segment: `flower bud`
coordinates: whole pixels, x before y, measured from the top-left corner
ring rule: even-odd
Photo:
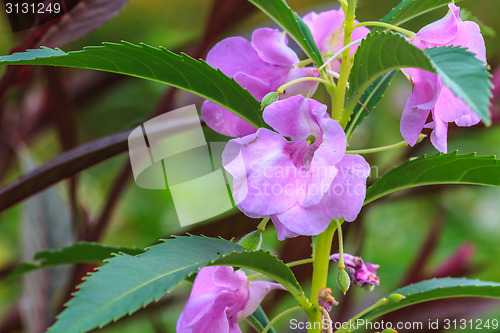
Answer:
[[[406,297],[400,294],[392,294],[388,297],[387,298],[387,303],[397,303]]]
[[[238,244],[246,249],[250,251],[256,251],[260,249],[262,244],[262,234],[260,231],[256,230],[244,236],[239,240]]]
[[[338,303],[332,295],[332,289],[325,287],[326,288],[321,288],[318,293],[318,305],[324,308],[329,313],[333,306],[337,306],[339,304]]]
[[[263,98],[261,102],[261,110],[264,110],[266,107],[279,100],[279,93],[275,92],[271,92],[266,95]]]
[[[346,293],[349,289],[351,282],[349,275],[344,269],[340,270],[339,271],[337,277],[337,282],[339,287],[344,294],[346,294]]]

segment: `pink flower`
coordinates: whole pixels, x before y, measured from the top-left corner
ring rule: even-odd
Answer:
[[[222,155],[224,168],[233,176],[233,196],[240,210],[250,217],[257,218],[270,217],[276,228],[279,240],[300,235],[317,235],[326,229],[332,219],[344,218],[348,221],[353,221],[357,216],[364,202],[366,190],[366,181],[371,169],[362,156],[356,155],[345,155],[346,147],[346,138],[342,127],[328,116],[326,112],[327,107],[317,101],[298,95],[273,103],[264,110],[263,118],[276,132],[263,128],[250,135],[229,141]]]
[[[338,303],[332,295],[333,290],[327,287],[323,287],[318,293],[318,304],[319,306],[325,308],[326,312],[330,312],[333,306],[337,306],[339,304]]]
[[[183,311],[177,322],[176,333],[242,333],[237,322],[249,316],[255,311],[266,294],[273,289],[284,289],[280,284],[263,281],[248,281],[245,274],[242,270],[235,271],[229,266],[202,267],[195,279],[191,294]]]
[[[303,19],[306,24],[309,28],[314,39],[319,49],[322,54],[334,54],[342,48],[344,43],[344,27],[345,15],[341,7],[339,10],[332,10],[319,13],[312,12],[304,16]],[[352,41],[366,37],[371,31],[365,27],[358,27],[353,32]],[[332,64],[332,69],[338,71],[340,68],[340,59],[336,59]],[[353,56],[357,46],[351,48],[351,53]],[[356,19],[355,24],[359,23]]]
[[[467,104],[453,94],[449,88],[445,86],[438,75],[419,69],[407,69],[402,70],[412,83],[414,89],[408,100],[401,119],[400,129],[403,137],[411,146],[415,145],[423,128],[432,128],[431,141],[438,151],[447,153],[447,133],[448,123],[453,122],[459,126],[466,127],[477,124],[480,119]],[[449,3],[449,12],[445,17],[421,29],[411,40],[412,44],[422,49],[443,46],[457,46],[466,47],[471,52],[475,53],[477,58],[486,63],[486,54],[484,41],[477,24],[470,21],[462,21],[459,15],[460,8]],[[433,121],[426,124],[429,113],[431,113]]]
[[[359,287],[372,286],[379,285],[380,281],[376,273],[379,267],[379,265],[368,263],[365,264],[361,258],[349,254],[343,253],[344,263],[346,268],[350,274],[351,278],[353,284]],[[337,262],[339,261],[339,254],[337,253],[331,256],[331,259]]]
[[[251,42],[242,37],[232,37],[224,39],[213,47],[207,56],[207,63],[213,67],[218,68],[227,75],[234,78],[237,82],[249,91],[259,102],[268,93],[276,90],[285,83],[298,78],[316,76],[317,72],[313,67],[297,67],[300,60],[293,50],[287,46],[288,42],[285,34],[276,29],[262,28],[253,32]],[[202,115],[207,125],[216,131],[224,135],[234,137],[240,137],[256,132],[255,128],[242,119],[220,106],[210,101],[205,101],[201,109]],[[307,95],[311,90],[313,94],[317,87],[317,82],[306,82],[294,85],[286,91],[285,97],[300,93]]]

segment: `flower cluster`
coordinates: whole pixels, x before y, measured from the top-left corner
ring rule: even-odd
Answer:
[[[300,235],[318,235],[326,229],[333,219],[355,220],[364,202],[366,193],[366,180],[370,173],[370,167],[361,155],[346,154],[347,141],[343,128],[328,115],[326,106],[310,98],[317,88],[317,82],[298,80],[297,84],[291,85],[278,100],[265,107],[262,115],[269,128],[255,128],[229,111],[207,100],[202,107],[202,115],[207,125],[221,134],[232,137],[225,148],[222,157],[223,167],[233,176],[233,197],[239,209],[248,216],[254,218],[270,218],[275,226],[279,240]],[[308,61],[302,62],[288,43],[285,33],[275,29],[262,28],[254,31],[250,41],[241,37],[232,37],[222,40],[208,53],[207,63],[232,77],[258,100],[262,100],[268,93],[275,92],[284,84],[299,78],[316,77],[320,74]],[[235,271],[230,267],[205,267],[198,274],[189,299],[177,325],[177,333],[206,332],[240,332],[237,322],[251,314],[270,290],[283,287],[279,284],[261,281],[249,282],[242,270]],[[439,151],[447,152],[447,124],[453,122],[459,126],[472,126],[481,120],[463,101],[455,96],[438,75],[423,70],[410,68],[403,71],[411,82],[413,89],[402,115],[400,127],[402,136],[412,146],[416,143],[423,128],[432,128],[431,141]],[[461,20],[458,6],[450,3],[448,14],[442,19],[423,28],[410,39],[411,43],[421,49],[443,46],[459,46],[468,48],[481,61],[486,62],[484,41],[477,24]],[[340,50],[344,44],[344,14],[341,9],[319,13],[308,13],[304,18],[321,53],[326,57]],[[359,287],[379,285],[378,265],[364,262],[360,257],[344,254],[346,291],[351,282]],[[323,287],[318,295],[319,304],[329,311],[337,303],[331,295],[331,289]],[[364,27],[358,27],[353,32],[353,40],[364,38],[370,31]],[[338,71],[342,62],[338,58],[329,65],[329,70]],[[333,254],[330,259],[339,262],[339,254]],[[426,122],[430,114],[433,121]],[[352,55],[357,47],[351,47]]]
[[[241,333],[237,322],[251,315],[257,308],[264,297],[273,289],[284,289],[280,284],[263,281],[248,281],[245,274],[242,270],[234,271],[232,267],[224,266],[214,266],[212,267],[205,267],[200,270],[196,278],[188,301],[177,323],[176,333],[196,333],[200,332],[209,333]]]
[[[270,217],[275,226],[280,240],[299,235],[317,235],[325,230],[332,219],[344,218],[348,221],[353,221],[357,216],[364,202],[366,189],[366,180],[370,172],[369,164],[360,155],[346,155],[346,138],[342,127],[326,113],[326,106],[312,99],[298,95],[276,102],[264,109],[263,118],[276,132],[263,128],[247,136],[229,141],[222,155],[224,168],[233,176],[233,196],[240,210],[250,217],[256,218]]]
[[[263,28],[253,31],[251,42],[242,37],[232,37],[224,39],[213,47],[207,56],[207,63],[214,67],[219,69],[227,75],[232,77],[252,94],[256,99],[260,100],[268,93],[276,90],[285,83],[301,77],[316,76],[318,71],[311,67],[298,67],[299,59],[295,52],[289,47],[286,35],[276,29]],[[229,111],[210,101],[205,101],[201,110],[205,123],[214,130],[224,135],[234,137],[241,137],[255,132],[255,128]],[[307,82],[292,86],[285,94],[290,96],[298,93],[307,94],[316,90],[317,82]]]
[[[322,54],[328,55],[333,54],[340,50],[344,45],[344,27],[345,15],[342,9],[322,12],[318,14],[316,12],[312,12],[304,16],[303,20],[309,28],[314,40]],[[353,30],[352,37],[352,41],[364,38],[369,34],[370,30],[365,27],[359,27]],[[339,71],[341,62],[338,58],[331,63],[332,70]],[[351,47],[351,56],[355,53],[357,46]],[[358,20],[354,20],[354,24],[358,24]]]
[[[372,286],[379,285],[379,279],[376,273],[379,267],[379,265],[368,263],[364,263],[363,258],[344,253],[343,255],[344,263],[350,275],[353,284],[359,287]],[[339,263],[339,253],[331,255],[331,259]]]
[[[230,37],[221,41],[212,48],[208,54],[206,60],[209,65],[219,69],[249,91],[256,99],[261,100],[267,94],[276,90],[284,84],[298,78],[318,76],[318,73],[314,67],[301,67],[299,57],[288,45],[286,34],[276,29],[261,28],[254,31],[250,41],[242,37]],[[337,52],[343,45],[344,34],[343,23],[345,18],[342,9],[319,13],[311,12],[304,17],[304,21],[308,26],[322,53],[328,54]],[[242,119],[220,106],[210,101],[205,101],[201,110],[205,123],[211,128],[217,132],[230,137],[242,137],[255,132],[255,128]],[[288,88],[281,98],[286,98],[297,94],[308,95],[313,95],[317,87],[318,82],[302,82]],[[361,27],[354,30],[353,37],[357,39],[365,37],[370,31],[365,27]],[[340,60],[338,60],[332,69],[337,69]]]
[[[479,123],[480,119],[474,111],[464,102],[453,94],[450,88],[446,87],[438,75],[419,69],[407,69],[402,70],[412,83],[413,90],[408,100],[401,119],[400,129],[403,137],[411,146],[415,145],[423,128],[432,128],[431,141],[440,152],[447,152],[447,133],[448,123],[453,122],[458,126],[467,127]],[[469,21],[462,21],[459,14],[461,8],[449,3],[449,12],[445,17],[423,28],[411,39],[411,43],[422,49],[444,46],[459,46],[468,48],[468,51],[473,52],[477,58],[486,63],[486,53],[484,40],[476,23]],[[430,112],[432,116],[432,122],[426,123]]]

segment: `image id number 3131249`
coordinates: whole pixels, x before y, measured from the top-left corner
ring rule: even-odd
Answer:
[[[39,3],[31,2],[5,2],[5,10],[7,14],[46,14],[44,13],[56,14],[60,13],[62,9],[61,4],[62,3],[56,2],[49,1],[51,2],[37,2]]]
[[[467,329],[476,330],[484,330],[486,331],[491,329],[495,330],[499,328],[499,320],[497,319],[443,319],[443,328],[447,330],[449,329],[456,330],[458,329],[463,330]]]

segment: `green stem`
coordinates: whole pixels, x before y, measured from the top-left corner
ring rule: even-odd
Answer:
[[[340,122],[344,112],[344,103],[349,74],[352,67],[350,47],[348,47],[343,52],[340,77],[337,83],[337,88],[335,91],[333,98],[333,103],[332,118]],[[347,6],[344,10],[346,14],[344,25],[345,36],[344,37],[344,46],[348,46],[352,42],[352,38],[355,15],[356,0],[348,0]],[[341,6],[345,7],[345,5]],[[343,128],[345,128],[344,124]]]
[[[282,94],[284,93],[285,89],[295,84],[308,81],[313,81],[320,82],[328,86],[332,84],[328,81],[322,78],[312,77],[302,77],[304,78],[299,78],[295,80],[288,82],[284,84],[277,89],[277,93]]]
[[[257,230],[261,231],[259,232],[264,232],[268,223],[270,219],[271,218],[264,218],[259,224],[257,227]]]
[[[303,60],[302,60],[295,65],[295,67],[301,68],[313,63],[312,59],[308,58]],[[330,52],[322,54],[322,58],[327,58],[332,57],[333,53]],[[323,66],[319,67],[321,68],[325,67]]]
[[[298,64],[297,62],[296,67],[300,67],[298,68],[304,67],[312,63],[313,63],[312,59],[308,58],[303,60],[301,60]]]
[[[335,220],[337,226],[337,230],[339,245],[339,258],[338,269],[341,270],[345,269],[345,267],[343,255],[343,236],[341,226],[342,221],[341,223],[339,220]]]
[[[367,149],[359,150],[350,150],[346,151],[346,154],[367,154],[380,152],[408,146],[407,142],[406,141],[402,141],[400,142],[395,144],[379,147]],[[426,136],[425,134],[420,134],[417,143],[420,143]]]
[[[344,325],[350,328],[351,323],[354,322],[365,314],[369,312],[382,305],[388,304],[387,303],[387,298],[382,298],[369,307],[364,310],[349,320],[348,325]],[[351,330],[343,328],[341,328],[337,330],[336,329],[335,333],[349,333],[352,331]]]
[[[353,27],[354,29],[359,27],[366,26],[378,26],[387,28],[396,31],[400,32],[411,38],[412,37],[416,34],[415,32],[405,29],[402,28],[391,24],[378,21],[365,21],[367,22],[362,22],[357,24]]]
[[[307,258],[305,259],[299,260],[291,262],[286,264],[286,266],[291,267],[293,267],[306,264],[313,263],[313,259],[311,258]],[[254,280],[260,277],[265,275],[261,273],[259,273],[248,276],[247,279],[250,281]]]
[[[297,306],[286,310],[279,314],[270,321],[263,330],[262,333],[267,333],[272,326],[280,319],[285,316],[289,314],[299,310],[302,309],[300,306]]]
[[[313,263],[313,259],[311,258],[306,258],[308,259],[304,259],[291,262],[287,264],[285,264],[289,267],[293,267],[310,263]]]
[[[313,328],[309,330],[309,333],[320,333],[322,329],[316,328],[314,323],[321,323],[321,313],[318,301],[318,294],[321,288],[326,288],[329,265],[332,243],[334,234],[337,227],[336,223],[331,222],[324,232],[317,236],[316,243],[313,253],[313,271],[310,302],[311,301],[315,310],[309,314],[309,320]]]

